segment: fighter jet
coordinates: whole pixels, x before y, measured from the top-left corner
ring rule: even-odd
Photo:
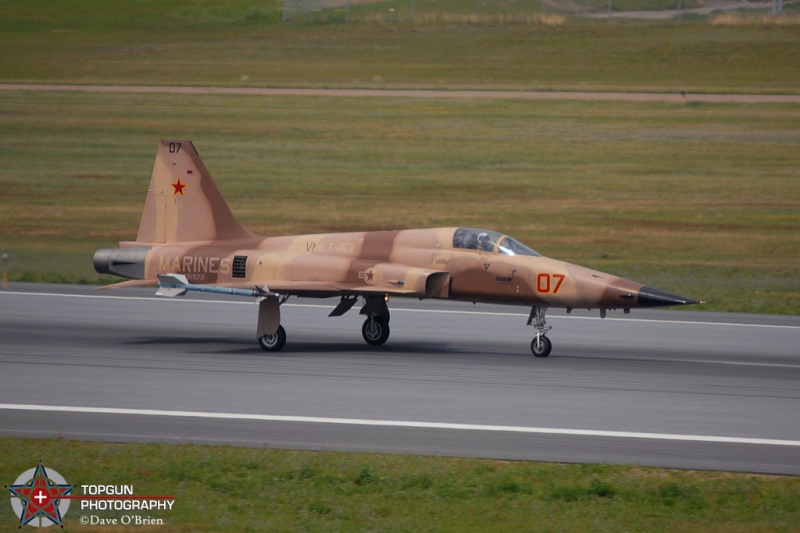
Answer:
[[[547,308],[599,309],[602,318],[610,310],[693,304],[699,302],[620,277],[546,257],[502,232],[470,227],[458,227],[263,237],[246,230],[236,220],[190,140],[162,140],[159,147],[136,240],[120,242],[118,248],[97,250],[93,259],[95,271],[132,279],[109,287],[158,285],[157,296],[172,297],[195,291],[251,297],[259,301],[256,339],[265,351],[280,351],[286,343],[286,333],[281,323],[281,305],[291,297],[339,298],[329,317],[342,316],[361,301],[360,314],[365,316],[361,334],[368,345],[383,345],[390,336],[388,300],[392,297],[427,298],[525,306],[531,309],[527,324],[535,329],[530,351],[537,357],[547,357],[552,349],[546,317]]]

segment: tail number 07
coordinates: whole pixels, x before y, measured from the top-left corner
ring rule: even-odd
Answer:
[[[565,278],[565,275],[559,274],[539,273],[537,277],[537,292],[542,293],[548,293],[557,294]]]

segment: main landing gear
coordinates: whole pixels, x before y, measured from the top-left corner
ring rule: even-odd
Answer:
[[[266,334],[258,338],[258,341],[263,350],[269,352],[282,350],[286,342],[286,333],[283,326],[279,326],[277,331],[273,334]]]
[[[268,352],[275,352],[279,351],[284,347],[287,338],[285,330],[280,324],[280,306],[289,298],[284,296],[269,295],[259,299],[259,311],[257,333],[258,342],[262,349]]]
[[[362,326],[362,336],[367,343],[374,346],[382,345],[388,340],[390,333],[389,323],[390,319],[390,314],[386,302],[388,297],[382,296],[370,296],[365,298],[365,304],[359,313],[367,317]],[[359,299],[359,296],[343,296],[338,306],[331,312],[329,316],[342,316],[356,304]]]
[[[362,336],[367,343],[373,346],[383,345],[388,340],[390,333],[389,323],[390,317],[388,307],[384,298],[369,297],[360,314],[368,316],[362,326]]]
[[[549,338],[545,335],[552,327],[546,325],[546,320],[545,318],[547,307],[533,307],[528,320],[527,325],[533,325],[536,330],[536,334],[531,343],[531,350],[534,356],[543,358],[550,355],[552,348],[552,343]]]
[[[280,324],[280,305],[286,301],[287,297],[274,296],[270,295],[262,298],[259,302],[259,312],[257,338],[259,344],[264,351],[271,352],[278,352],[284,347],[287,337],[285,329]],[[362,336],[369,345],[376,346],[383,345],[388,339],[390,335],[389,321],[390,315],[385,297],[367,297],[364,306],[359,313],[367,317],[362,326]],[[351,308],[357,301],[359,297],[343,297],[340,303],[330,316],[341,316]]]
[[[278,352],[285,346],[287,336],[284,328],[280,324],[280,306],[287,298],[270,296],[262,299],[259,304],[258,342],[262,349],[268,352]],[[362,335],[366,343],[372,346],[379,346],[386,343],[390,335],[390,313],[384,297],[368,297],[359,314],[367,316],[362,326]],[[552,343],[546,335],[552,328],[546,324],[546,307],[532,307],[527,324],[534,326],[536,333],[531,343],[531,350],[534,356],[543,358],[549,356],[552,350]],[[358,297],[343,297],[339,305],[330,316],[341,316],[356,303]]]

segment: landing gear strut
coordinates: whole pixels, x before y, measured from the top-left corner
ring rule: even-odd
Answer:
[[[280,307],[289,297],[271,296],[262,297],[259,301],[259,312],[257,332],[258,343],[264,351],[271,352],[276,352],[281,350],[285,345],[287,336],[284,328],[280,324]]]
[[[531,351],[535,357],[548,357],[552,349],[552,343],[549,338],[545,335],[552,327],[546,325],[546,307],[533,307],[528,320],[527,325],[533,325],[536,330],[536,334],[531,343]]]
[[[360,314],[368,316],[362,326],[362,335],[365,341],[369,344],[375,346],[383,345],[388,339],[390,334],[389,322],[390,318],[388,307],[384,298],[373,297],[369,297],[360,312]]]

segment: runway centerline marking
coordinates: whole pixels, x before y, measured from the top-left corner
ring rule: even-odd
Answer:
[[[184,299],[130,296],[92,295],[9,291],[0,291],[0,295],[13,295],[86,299],[143,301],[163,303],[167,302],[186,304],[192,303],[255,306],[255,302],[213,300]],[[741,327],[772,329],[800,330],[800,326],[767,324],[753,324],[729,322],[716,322],[698,321],[621,318],[608,318],[572,316],[551,316],[547,319],[559,320],[564,319],[597,321],[602,320],[616,322],[680,324],[702,326]],[[399,308],[393,307],[392,312],[426,313],[437,314],[453,314],[487,316],[527,317],[529,314],[483,311],[420,309]],[[329,310],[332,306],[308,304],[283,304],[287,307],[308,308],[316,308]]]
[[[795,440],[674,434],[572,429],[450,423],[436,422],[404,421],[272,415],[225,413],[140,409],[36,405],[28,404],[0,404],[0,410],[14,410],[54,412],[172,417],[237,420],[349,425],[359,426],[477,431],[599,437],[628,438],[656,440],[739,444],[800,447],[800,441]]]

